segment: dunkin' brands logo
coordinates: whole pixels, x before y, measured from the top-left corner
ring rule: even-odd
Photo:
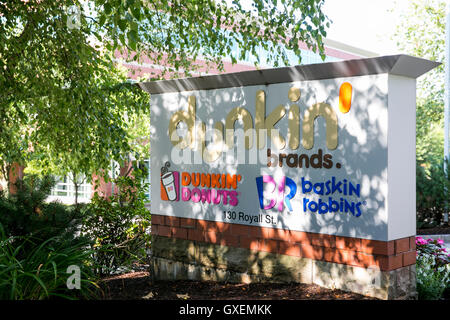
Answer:
[[[161,168],[161,200],[170,201],[187,201],[217,204],[222,204],[226,205],[237,206],[239,202],[239,192],[237,191],[238,185],[242,179],[241,175],[214,173],[186,172],[169,171],[170,166],[170,162],[166,162],[164,167]]]
[[[287,95],[292,104],[287,108],[280,103],[270,114],[266,115],[266,93],[262,89],[256,92],[255,114],[253,118],[250,111],[243,106],[234,107],[226,116],[225,123],[221,121],[215,122],[212,130],[207,130],[204,122],[197,123],[196,112],[196,97],[192,95],[188,97],[188,111],[180,110],[174,113],[170,119],[168,129],[170,141],[179,151],[188,148],[194,150],[200,150],[202,159],[210,163],[218,160],[222,153],[234,148],[236,135],[235,128],[236,121],[241,121],[243,125],[245,149],[264,149],[269,138],[277,150],[282,150],[288,147],[292,150],[297,150],[301,146],[308,151],[314,147],[314,133],[315,121],[319,116],[324,118],[326,123],[326,145],[329,150],[335,150],[338,145],[338,116],[330,104],[324,102],[313,104],[304,111],[301,119],[301,111],[298,102],[301,96],[300,88],[293,87],[288,91]],[[346,82],[340,86],[339,95],[339,111],[344,114],[350,111],[352,96],[352,87],[350,83]],[[286,116],[288,120],[288,131],[287,136],[283,136],[276,128],[277,123]],[[181,135],[176,131],[180,123],[184,123],[187,129],[185,134]],[[211,137],[206,144],[207,137]]]

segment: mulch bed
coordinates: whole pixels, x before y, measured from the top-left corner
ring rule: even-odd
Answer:
[[[140,272],[134,272],[110,277],[102,279],[99,284],[102,290],[102,295],[100,298],[106,300],[378,300],[378,299],[340,290],[334,290],[325,288],[312,284],[300,284],[296,283],[280,284],[257,283],[251,284],[238,284],[211,282],[189,281],[157,281],[152,285],[149,273],[144,271]],[[417,235],[424,235],[450,234],[450,227],[433,227],[435,228],[417,229]],[[445,299],[448,299],[450,294],[447,290]]]
[[[450,227],[448,226],[446,227],[438,227],[422,229],[418,229],[417,232],[418,235],[433,235],[446,234],[450,234]]]
[[[263,284],[259,283],[251,284],[238,284],[211,282],[187,281],[158,281],[153,284],[151,282],[150,276],[148,272],[134,272],[103,279],[99,284],[103,291],[103,295],[102,299],[109,300],[136,300],[140,299],[149,300],[377,300],[377,299],[343,291],[327,289],[316,285],[292,283],[284,284]]]

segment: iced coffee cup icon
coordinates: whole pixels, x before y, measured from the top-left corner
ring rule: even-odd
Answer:
[[[161,180],[167,195],[168,199],[168,200],[172,201],[176,200],[177,197],[175,188],[174,177],[173,172],[170,171],[162,175]]]

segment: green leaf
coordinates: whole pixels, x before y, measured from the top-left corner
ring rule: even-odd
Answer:
[[[121,31],[124,32],[125,32],[126,28],[127,28],[128,22],[125,20],[119,20],[118,23],[118,25]]]
[[[136,50],[137,34],[138,33],[134,30],[132,30],[127,33],[128,43],[128,45],[134,50]]]
[[[107,1],[104,5],[104,12],[106,15],[110,15],[112,13],[112,9],[111,6]]]
[[[104,24],[106,20],[106,16],[105,15],[101,15],[99,19],[99,25],[101,28]]]

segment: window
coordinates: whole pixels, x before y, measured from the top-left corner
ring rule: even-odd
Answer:
[[[47,200],[52,201],[58,200],[66,204],[71,204],[75,203],[75,186],[72,181],[73,181],[70,174],[69,176],[57,177],[57,183],[53,189],[52,188],[51,194]],[[78,179],[79,183],[78,190],[78,202],[89,202],[91,197],[92,189],[92,185],[86,182],[84,178]]]

